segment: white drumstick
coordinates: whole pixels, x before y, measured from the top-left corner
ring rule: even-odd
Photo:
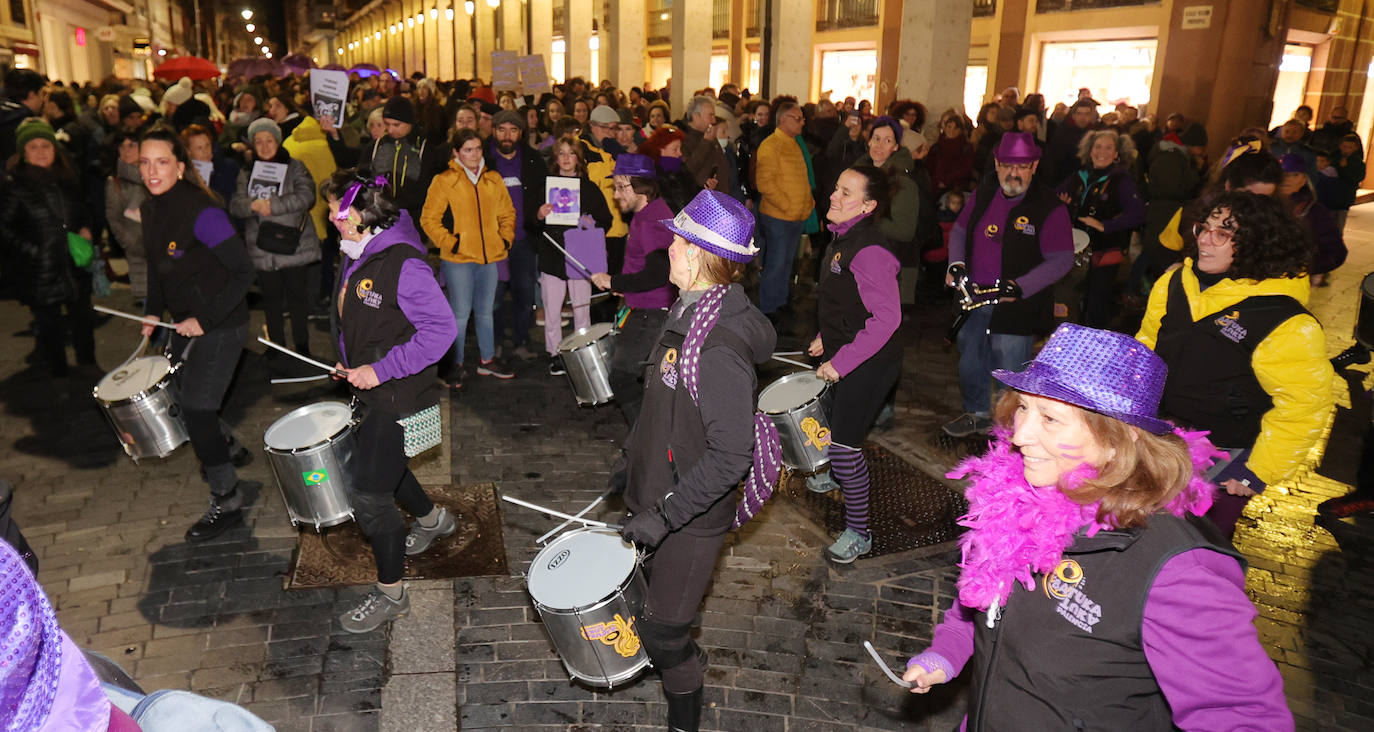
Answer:
[[[282,378],[275,378],[270,380],[271,384],[301,383],[326,379],[330,378],[330,374],[322,374],[317,376]]]
[[[542,545],[547,539],[563,530],[574,519],[568,519],[538,538],[535,543]],[[574,518],[579,519],[584,516],[589,512],[603,500],[605,494],[597,498],[577,513]]]
[[[331,373],[345,374],[346,373],[334,367],[308,357],[304,356],[262,337],[256,339],[261,343],[311,365]]]
[[[774,354],[771,359],[804,368],[813,371],[816,369],[809,364],[786,358],[784,358]]]
[[[804,351],[788,351],[784,352],[776,352],[771,355],[775,356],[797,356],[804,355],[807,353]]]
[[[555,517],[579,522],[586,525],[604,528],[610,527],[607,523],[579,517],[564,513],[505,495],[501,495],[502,500]]]
[[[140,316],[109,308],[99,305],[92,305],[93,309],[103,313],[136,321],[145,324],[149,324],[145,316]],[[150,323],[157,326],[171,329],[175,329],[175,324],[165,322],[158,321]]]
[[[583,264],[569,253],[565,248],[561,246],[545,231],[544,235],[547,240],[567,258],[590,277],[593,273]]]
[[[870,642],[865,640],[863,645],[875,662],[883,671],[891,681],[900,686],[908,689],[912,688],[913,683],[906,681],[894,673],[883,660]]]

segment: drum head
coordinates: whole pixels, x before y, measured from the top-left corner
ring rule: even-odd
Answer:
[[[637,552],[614,531],[600,528],[585,528],[570,531],[557,538],[538,553],[532,562],[528,575],[528,590],[534,600],[544,606],[557,609],[570,609],[588,606],[608,597],[633,571],[637,561]]]
[[[126,365],[107,374],[99,383],[96,391],[98,398],[111,402],[127,399],[156,385],[170,372],[170,362],[166,357],[159,355],[138,358]]]
[[[1089,233],[1082,229],[1075,228],[1071,231],[1075,254],[1080,254],[1086,250],[1089,246],[1091,241]]]
[[[561,352],[570,351],[593,344],[613,331],[614,327],[613,323],[597,323],[585,328],[579,329],[562,340],[557,348]]]
[[[819,396],[827,387],[826,382],[818,377],[811,371],[793,373],[778,380],[763,390],[759,396],[758,409],[767,414],[784,414],[804,405]]]
[[[297,409],[278,419],[269,427],[264,436],[264,442],[267,448],[283,451],[305,448],[325,442],[345,428],[351,419],[352,413],[348,405],[341,402],[320,402]]]

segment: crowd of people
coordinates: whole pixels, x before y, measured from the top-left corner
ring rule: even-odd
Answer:
[[[872,551],[864,441],[900,384],[904,272],[966,294],[957,340],[962,413],[942,428],[955,439],[990,435],[993,453],[968,473],[1018,484],[1045,527],[1005,520],[1002,496],[972,490],[960,601],[906,675],[918,692],[954,677],[970,658],[982,669],[970,720],[1024,719],[1030,708],[1048,724],[1127,726],[1125,719],[1191,728],[1265,718],[1264,729],[1291,727],[1277,675],[1256,642],[1239,557],[1227,540],[1248,497],[1296,473],[1334,406],[1323,332],[1305,302],[1344,260],[1343,221],[1365,172],[1362,144],[1341,107],[1316,131],[1300,113],[1276,130],[1243,129],[1212,162],[1204,125],[1175,113],[1160,121],[1122,102],[1105,115],[1089,92],[1048,110],[1044,96],[1006,89],[969,119],[957,108],[933,116],[918,100],[895,100],[878,116],[868,102],[761,98],[733,84],[698,90],[681,110],[668,106],[669,92],[571,79],[540,96],[498,92],[478,81],[354,74],[343,119],[314,115],[306,77],[66,86],[25,70],[9,71],[0,113],[0,149],[9,161],[0,217],[4,286],[32,310],[38,358],[55,377],[67,375],[66,344],[74,344],[78,369],[97,376],[90,299],[109,285],[111,257],[128,261],[128,284],[149,318],[146,336],[170,313],[186,424],[211,493],[209,510],[186,534],[192,542],[216,536],[242,522],[241,450],[219,414],[248,325],[247,292],[256,284],[271,340],[310,356],[308,314],[322,310],[331,320],[337,373],[366,407],[355,510],[378,563],[378,587],[340,620],[346,631],[366,632],[407,610],[400,562],[456,531],[453,517],[426,497],[407,468],[409,420],[467,382],[466,331],[474,323],[477,378],[515,379],[513,360],[545,359],[551,376],[566,372],[558,351],[566,331],[613,319],[621,329],[610,378],[630,431],[612,479],[631,511],[623,535],[656,548],[641,633],[663,681],[671,728],[696,729],[706,659],[689,634],[736,507],[728,497],[742,478],[765,474],[777,438],[754,421],[755,365],[770,358],[779,334],[802,334],[817,377],[832,385],[830,473],[845,502],[846,529],[824,553],[843,564]],[[1087,659],[1068,678],[1102,680],[1097,668],[1131,669],[1097,690],[1134,703],[1072,716],[1064,678],[1036,665],[1067,631]],[[1132,612],[1110,620],[1109,653],[1080,613],[1068,631],[1032,602],[1034,582],[1080,598],[1086,572],[1104,578],[1083,607],[1122,601]],[[1200,567],[1226,633],[1188,650],[1176,624],[1206,608],[1158,599]],[[974,571],[970,559],[1038,530],[1035,556],[1015,552]],[[592,272],[566,253],[588,239],[604,244],[605,265]],[[1019,667],[986,656],[1000,634],[1009,634]],[[814,279],[815,321],[797,307]],[[1095,559],[1098,547],[1130,548],[1117,562]],[[1223,458],[1191,431],[1209,431]],[[594,304],[593,289],[622,296]],[[817,257],[814,278],[798,257]],[[417,517],[407,528],[396,502]]]

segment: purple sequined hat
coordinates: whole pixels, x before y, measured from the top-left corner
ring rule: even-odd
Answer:
[[[711,190],[703,190],[692,199],[674,219],[660,221],[667,229],[702,248],[726,259],[738,262],[750,262],[759,250],[753,243],[754,217],[743,205],[730,196]]]
[[[992,372],[993,377],[1016,390],[1061,401],[1112,417],[1155,434],[1164,434],[1173,430],[1173,425],[1156,417],[1167,374],[1167,367],[1162,359],[1146,346],[1129,336],[1111,331],[1094,329],[1066,322],[1057,328],[1034,359],[1019,372],[998,369]]]
[[[653,159],[646,155],[626,153],[616,157],[614,169],[609,177],[620,175],[651,178],[657,175]]]
[[[995,156],[996,161],[1006,164],[1024,164],[1038,161],[1041,157],[1041,150],[1030,133],[1012,132],[1002,134]]]

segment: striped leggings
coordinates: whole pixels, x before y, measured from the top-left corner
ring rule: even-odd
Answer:
[[[829,455],[832,475],[841,487],[844,497],[846,520],[846,527],[866,536],[870,535],[868,523],[869,509],[870,476],[866,459],[860,449],[847,446],[832,442],[829,448]]]

